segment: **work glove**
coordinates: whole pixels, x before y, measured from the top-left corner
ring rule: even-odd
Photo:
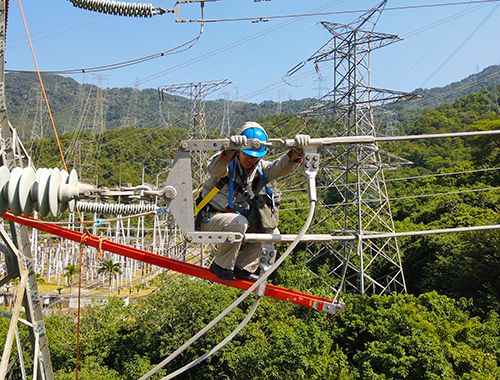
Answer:
[[[301,148],[305,146],[309,145],[310,140],[310,136],[309,135],[297,134],[294,139],[295,145],[296,143],[296,148],[299,147]]]
[[[235,135],[230,137],[230,142],[235,146],[246,145],[247,141],[247,137],[243,135]]]

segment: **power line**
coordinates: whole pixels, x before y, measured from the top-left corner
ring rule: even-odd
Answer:
[[[130,60],[112,64],[86,68],[59,70],[40,71],[40,73],[47,74],[73,74],[92,73],[113,70],[130,66],[145,62],[154,59],[169,55],[181,53],[193,47],[198,41],[203,33],[204,28],[204,24],[202,24],[199,34],[194,38],[172,49],[146,56]],[[32,73],[37,72],[32,70],[5,70],[5,72],[14,73]]]
[[[339,15],[357,13],[363,13],[370,12],[372,9],[361,9],[357,10],[348,10],[340,11],[322,12],[312,13],[296,14],[282,15],[268,16],[246,17],[235,18],[213,19],[203,19],[183,20],[179,20],[179,22],[202,22],[206,23],[221,22],[247,21],[260,22],[265,22],[272,19],[291,18],[315,16],[322,16]],[[430,8],[450,6],[464,5],[497,2],[500,0],[478,0],[474,1],[470,1],[446,3],[401,6],[397,7],[387,7],[383,10],[402,10],[413,9]]]
[[[491,191],[500,190],[500,187],[490,187],[492,188],[487,188],[473,189],[454,191],[438,193],[428,194],[423,194],[404,197],[398,197],[388,198],[389,201],[394,201],[411,199],[426,198],[438,196],[443,196],[464,194],[469,193],[475,193]],[[323,204],[317,208],[329,208],[346,206],[354,204],[353,202],[341,202],[343,203]],[[280,208],[280,212],[292,211],[308,209],[307,207],[295,207],[290,209]],[[376,200],[369,200],[365,202],[368,203],[372,202],[376,203],[380,201]],[[319,189],[321,188],[317,187]]]
[[[484,24],[494,13],[498,8],[500,4],[497,4],[495,7],[481,22],[465,39],[445,60],[426,80],[422,83],[422,87],[440,71],[460,50],[473,36]]]

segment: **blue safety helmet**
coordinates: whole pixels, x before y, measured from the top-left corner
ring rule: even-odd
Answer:
[[[265,131],[261,125],[255,122],[246,122],[238,134],[245,136],[249,139],[257,139],[263,142],[268,142],[268,137]],[[262,145],[257,149],[243,149],[241,151],[250,156],[255,157],[261,158],[265,156],[267,152],[267,146]]]

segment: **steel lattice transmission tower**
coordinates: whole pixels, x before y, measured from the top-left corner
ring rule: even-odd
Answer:
[[[188,139],[197,140],[202,140],[207,139],[208,135],[205,113],[205,99],[207,95],[232,83],[229,79],[204,82],[167,85],[159,87],[161,94],[167,93],[185,96],[189,96],[190,100],[190,108],[188,134]],[[201,151],[192,156],[193,183],[197,184],[202,183],[206,175],[205,170],[205,166],[208,160],[208,151]]]
[[[93,126],[92,132],[95,136],[102,133],[106,131],[105,124],[105,99],[103,89],[103,82],[105,78],[106,80],[107,75],[95,75],[95,77],[98,81],[98,84],[96,92],[95,108]]]
[[[44,138],[44,124],[43,126],[44,121],[45,107],[44,100],[42,91],[41,87],[38,87],[36,97],[36,106],[34,120],[30,140],[36,140]]]
[[[326,265],[331,274],[340,279],[340,289],[344,291],[355,291],[363,294],[367,293],[380,294],[390,291],[405,292],[406,288],[397,239],[389,235],[395,232],[384,176],[384,170],[394,166],[396,157],[392,155],[384,155],[377,144],[355,144],[326,149],[324,167],[320,178],[327,189],[322,195],[323,206],[319,213],[319,221],[311,228],[317,233],[328,233],[336,235],[354,235],[358,238],[354,242],[339,240],[335,243],[308,246],[306,257],[307,265],[314,270]],[[302,112],[302,116],[325,117],[332,120],[331,134],[337,136],[376,136],[376,131],[372,113],[373,107],[415,98],[409,94],[370,87],[370,52],[400,40],[398,36],[373,32],[375,25],[386,3],[386,0],[348,25],[325,22],[321,23],[332,35],[331,39],[309,59],[291,70],[288,75],[293,74],[308,62],[314,63],[317,67],[320,62],[332,61],[334,70],[334,89],[318,100],[309,110]],[[370,235],[385,233],[389,236],[383,239],[370,239]]]
[[[232,101],[229,92],[225,92],[227,93],[224,93],[224,104],[223,119],[221,125],[221,130],[220,132],[222,137],[229,137],[231,133],[231,125],[230,118]]]

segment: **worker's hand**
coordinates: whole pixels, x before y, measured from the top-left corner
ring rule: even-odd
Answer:
[[[294,139],[294,143],[295,143],[297,147],[303,147],[309,145],[310,140],[310,136],[308,135],[297,134]]]
[[[247,137],[243,135],[235,135],[230,137],[230,141],[233,145],[238,146],[242,145],[246,145],[247,141]]]

